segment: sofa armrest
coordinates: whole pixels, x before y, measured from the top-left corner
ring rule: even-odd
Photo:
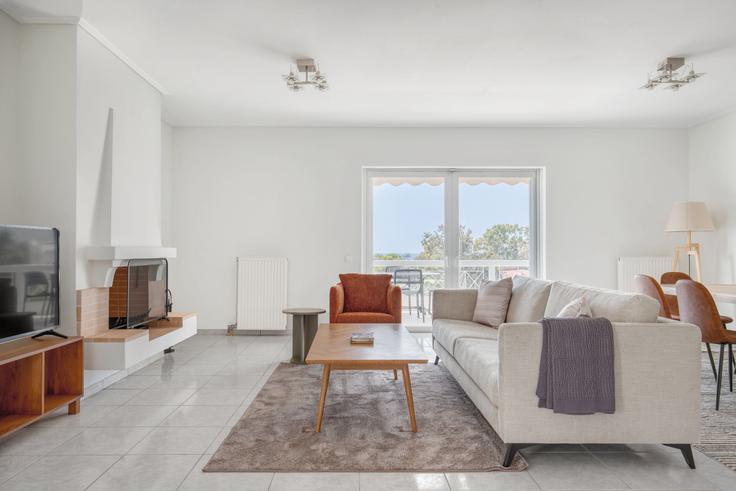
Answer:
[[[337,315],[343,312],[344,308],[344,290],[341,284],[338,284],[331,287],[329,296],[330,306],[330,323],[336,323]]]
[[[556,414],[549,410],[537,407],[536,391],[542,342],[542,327],[540,323],[510,323],[499,326],[498,348],[499,352],[499,427],[497,431],[504,441],[514,443],[531,441],[541,443],[694,443],[699,440],[700,417],[701,333],[696,325],[682,323],[613,323],[616,408],[613,415],[598,414],[586,416],[575,416]]]
[[[473,289],[437,289],[432,292],[432,319],[447,319],[472,321],[477,297],[477,290]]]
[[[402,317],[402,294],[400,286],[394,285],[390,285],[387,291],[387,300],[388,312],[394,319],[394,323],[400,324]]]

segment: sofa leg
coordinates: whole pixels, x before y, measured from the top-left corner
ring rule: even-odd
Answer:
[[[436,355],[434,363],[434,365],[438,365],[438,363],[440,359],[438,355]]]
[[[503,467],[510,467],[517,452],[521,449],[531,444],[507,444],[504,457],[502,464]]]
[[[665,446],[675,448],[680,450],[686,462],[691,469],[696,469],[694,458],[692,451],[691,444],[665,444]]]

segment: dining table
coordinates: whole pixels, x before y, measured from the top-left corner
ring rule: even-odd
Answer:
[[[727,303],[736,304],[736,284],[704,284],[717,303]],[[676,295],[676,290],[675,285],[662,285],[663,291],[668,294]]]

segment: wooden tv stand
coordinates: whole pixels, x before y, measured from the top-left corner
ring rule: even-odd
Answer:
[[[64,405],[68,405],[68,414],[77,414],[80,410],[80,400],[83,394],[83,377],[84,373],[83,352],[83,341],[81,337],[72,337],[64,339],[48,336],[35,339],[27,338],[0,344],[0,438],[33,422],[45,415]]]

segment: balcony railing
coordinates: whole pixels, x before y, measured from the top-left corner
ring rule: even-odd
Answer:
[[[511,276],[520,275],[529,276],[529,260],[462,259],[461,259],[459,263],[458,287],[463,288],[478,288],[485,280],[496,280]],[[445,276],[445,262],[441,260],[407,260],[373,260],[373,273],[391,273],[398,269],[417,269],[422,271],[422,278],[423,282],[421,295],[424,299],[415,299],[414,304],[425,305],[425,314],[431,315],[431,294],[432,290],[446,287]],[[421,310],[418,317],[419,324],[427,322],[421,320]],[[408,308],[408,302],[404,302],[405,308]],[[412,315],[411,308],[409,312],[411,319]],[[416,289],[416,285],[411,288]]]
[[[460,288],[477,288],[484,280],[495,280],[514,275],[528,275],[529,269],[529,260],[464,259],[460,259],[459,264],[459,274],[458,283]],[[377,273],[382,272],[391,272],[397,269],[419,269],[423,272],[425,287],[432,287],[439,288],[444,286],[444,278],[445,262],[441,260],[408,260],[373,260],[373,271]]]

